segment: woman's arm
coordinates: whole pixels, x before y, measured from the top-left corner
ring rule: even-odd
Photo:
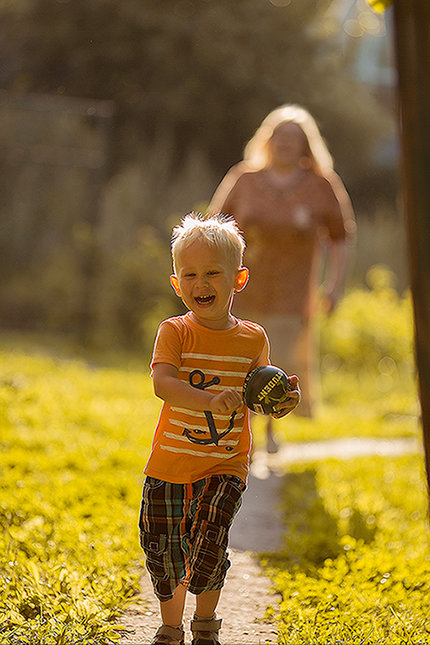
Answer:
[[[329,240],[327,246],[327,278],[325,282],[325,295],[327,312],[331,313],[335,308],[343,296],[346,276],[350,254],[355,241],[356,226],[354,212],[350,198],[342,181],[338,175],[333,172],[329,179],[332,190],[337,201],[337,208],[340,212],[340,220],[342,224],[343,232],[343,237]]]
[[[332,313],[336,306],[343,296],[347,268],[347,264],[350,248],[348,244],[344,239],[339,241],[333,241],[328,244],[328,252],[327,265],[328,275],[324,285],[325,291],[324,295],[326,302],[327,313]]]
[[[226,174],[218,186],[211,200],[208,211],[212,213],[220,213],[233,215],[232,208],[232,200],[230,197],[232,191],[239,177],[245,172],[249,170],[248,166],[244,162],[240,162],[231,168]]]

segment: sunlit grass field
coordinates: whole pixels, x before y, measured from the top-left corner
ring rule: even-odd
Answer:
[[[286,476],[283,487],[283,506],[286,526],[283,551],[264,563],[281,597],[279,608],[279,643],[299,645],[349,643],[398,645],[430,643],[430,537],[427,517],[428,503],[422,459],[417,456],[386,458],[376,456],[343,461],[331,460],[293,466]]]
[[[0,513],[2,526],[1,541],[0,639],[2,643],[105,643],[115,636],[115,618],[138,588],[140,552],[138,545],[137,520],[142,472],[159,406],[151,391],[151,384],[145,369],[107,368],[90,365],[80,360],[52,357],[50,349],[35,349],[26,341],[26,352],[19,350],[19,338],[13,339],[16,349],[12,351],[10,337],[1,352],[1,488]]]
[[[114,354],[90,357],[63,341],[3,333],[0,338],[0,461],[2,494],[0,498],[0,643],[87,643],[103,645],[117,640],[119,616],[138,590],[143,559],[138,542],[137,524],[143,471],[160,405],[153,395],[146,359]],[[331,460],[293,467],[285,479],[285,550],[265,563],[281,595],[280,643],[407,643],[430,642],[425,625],[429,612],[430,552],[425,520],[427,503],[422,461],[419,455],[395,459],[371,458],[344,462]],[[370,290],[351,292],[333,318],[321,320],[322,382],[323,401],[318,419],[312,422],[291,415],[277,424],[279,436],[290,441],[352,436],[395,437],[420,435],[412,352],[410,302],[394,294],[381,272]],[[256,433],[257,444],[262,438],[261,423]]]

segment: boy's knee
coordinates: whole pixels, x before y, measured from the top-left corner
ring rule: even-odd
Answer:
[[[166,535],[157,535],[140,531],[140,543],[146,557],[146,565],[149,572],[152,577],[158,580],[167,580],[169,577],[169,570],[166,557],[168,540]]]
[[[191,573],[189,581],[189,591],[195,594],[199,594],[205,591],[214,590],[222,588],[227,571],[230,566],[227,553],[228,531],[223,527],[213,524],[209,524],[200,529],[195,537],[190,559],[190,567]]]
[[[146,560],[146,567],[151,578],[155,594],[160,601],[167,601],[172,598],[177,587],[185,577],[185,565],[182,557],[178,557],[176,560],[172,559],[172,544],[167,535],[161,534],[147,533],[141,530],[140,537],[140,543],[145,554]],[[173,553],[179,550],[173,546]]]

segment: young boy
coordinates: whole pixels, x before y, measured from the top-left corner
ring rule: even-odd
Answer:
[[[184,633],[182,622],[186,590],[196,595],[196,610],[191,625],[194,645],[219,645],[218,634],[221,624],[215,612],[227,570],[230,565],[227,554],[228,532],[246,486],[250,445],[249,415],[241,396],[244,379],[250,370],[269,363],[269,347],[265,332],[259,325],[234,318],[230,312],[234,293],[244,289],[248,279],[248,270],[241,265],[245,243],[234,221],[221,215],[206,218],[190,214],[173,230],[172,249],[174,274],[170,278],[172,286],[189,311],[184,315],[165,320],[159,327],[151,364],[155,394],[164,401],[146,468],[140,519],[141,544],[145,552],[147,566],[160,606],[162,623],[151,645],[184,645]],[[278,405],[275,417],[282,417],[296,407],[300,398],[297,377],[292,377],[293,390],[288,401]]]

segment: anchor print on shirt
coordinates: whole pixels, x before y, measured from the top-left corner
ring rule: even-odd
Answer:
[[[229,433],[233,428],[236,411],[232,412],[228,427],[224,432],[218,433],[212,413],[209,411],[204,411],[205,416],[208,426],[210,436],[207,438],[207,431],[199,429],[191,429],[185,428],[182,434],[187,437],[187,439],[193,443],[201,445],[208,445],[212,444],[219,445],[219,441]],[[189,378],[190,385],[198,389],[204,390],[209,387],[220,383],[220,378],[216,376],[206,382],[204,373],[200,370],[196,369],[191,372]],[[232,446],[226,446],[226,450],[231,451]],[[200,437],[195,435],[204,435]]]

